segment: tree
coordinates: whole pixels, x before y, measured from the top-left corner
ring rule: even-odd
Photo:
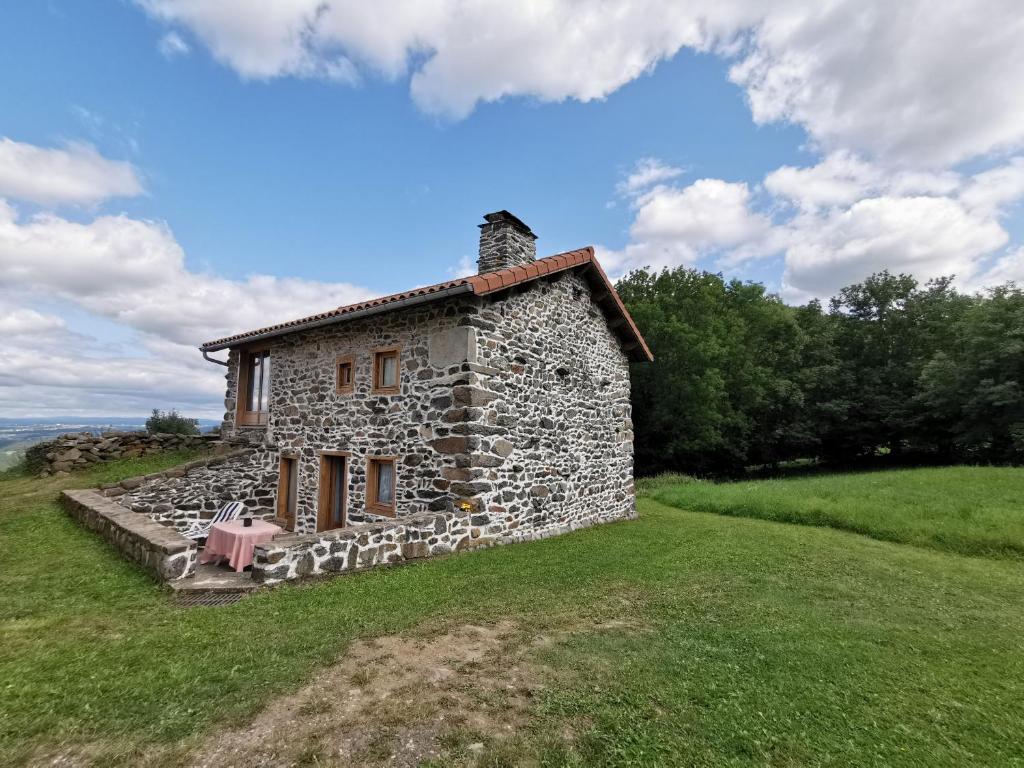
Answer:
[[[737,473],[751,460],[774,461],[784,456],[782,435],[790,435],[789,422],[796,419],[802,405],[799,387],[788,374],[799,368],[800,328],[789,309],[758,284],[724,280],[720,275],[682,268],[655,273],[645,270],[635,271],[619,282],[618,290],[655,354],[655,363],[633,366],[633,415],[636,438],[636,462],[640,473],[679,469],[701,474]]]
[[[149,433],[166,433],[192,435],[199,434],[198,420],[181,416],[175,409],[165,412],[154,408],[151,415],[146,422],[146,428]]]

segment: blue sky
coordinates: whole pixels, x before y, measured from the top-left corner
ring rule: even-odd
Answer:
[[[6,7],[0,39],[0,265],[10,277],[0,289],[1,416],[89,413],[119,415],[173,405],[203,416],[219,414],[220,372],[205,365],[193,348],[207,338],[452,276],[474,257],[481,214],[506,207],[531,224],[543,255],[592,243],[613,275],[641,266],[695,266],[760,281],[792,303],[825,295],[882,267],[928,277],[956,272],[967,290],[1024,276],[1019,201],[1024,194],[1024,104],[1020,95],[1022,14],[1004,1],[966,18],[956,7],[918,13],[873,2],[837,3],[829,12],[795,1],[767,14],[754,2],[687,3],[544,0],[525,13],[504,4],[441,0],[381,3],[379,10],[343,0],[271,0],[258,18],[239,0],[45,1]]]

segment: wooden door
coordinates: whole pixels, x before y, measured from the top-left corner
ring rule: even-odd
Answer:
[[[317,531],[329,530],[346,526],[347,480],[347,453],[325,453],[321,456],[319,505]]]
[[[278,496],[277,501],[277,517],[284,522],[284,527],[288,530],[294,530],[297,504],[298,469],[298,460],[294,457],[282,457],[280,464]]]

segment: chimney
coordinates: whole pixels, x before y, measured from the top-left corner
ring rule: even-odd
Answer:
[[[507,211],[504,210],[484,215],[486,223],[479,225],[481,229],[478,264],[478,275],[532,262],[536,260],[536,235],[519,219]]]

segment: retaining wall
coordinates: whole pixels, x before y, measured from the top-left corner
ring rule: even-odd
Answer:
[[[128,559],[140,565],[161,581],[171,581],[191,577],[195,574],[197,555],[197,543],[185,538],[170,528],[123,507],[93,490],[70,490],[62,492],[61,501],[66,511],[82,525],[97,533],[117,548]]]
[[[53,440],[34,445],[26,451],[26,460],[31,470],[45,476],[67,472],[99,462],[171,451],[199,448],[219,439],[219,435],[184,435],[164,433],[151,434],[146,432],[119,432],[115,431],[96,435],[86,432],[65,434]]]
[[[268,585],[288,580],[331,575],[385,565],[393,565],[417,559],[466,551],[499,544],[546,538],[601,523],[624,519],[617,509],[612,516],[598,512],[583,519],[564,520],[545,528],[518,528],[518,521],[509,522],[503,514],[459,509],[443,512],[427,512],[383,522],[366,523],[314,534],[295,534],[278,536],[273,541],[255,547],[252,576],[255,581]],[[636,518],[635,511],[625,519]]]
[[[198,521],[210,519],[228,501],[241,501],[246,507],[245,515],[268,519],[274,518],[278,474],[277,455],[261,447],[231,449],[225,444],[219,444],[222,453],[190,462],[158,473],[125,479],[102,487],[103,495],[116,498],[119,505],[181,531]]]

